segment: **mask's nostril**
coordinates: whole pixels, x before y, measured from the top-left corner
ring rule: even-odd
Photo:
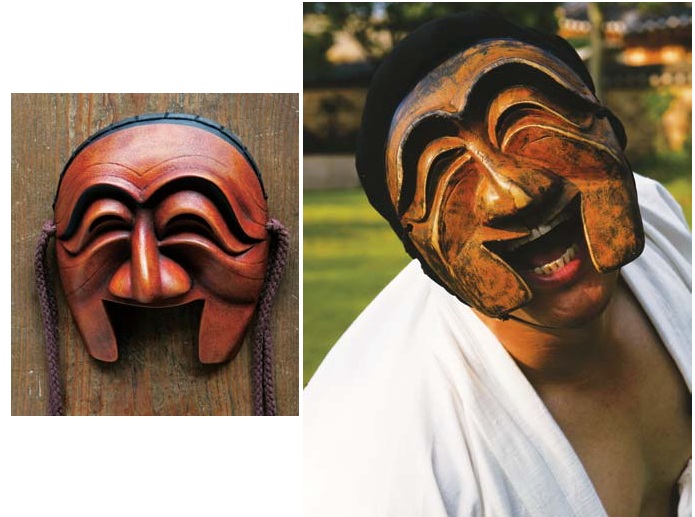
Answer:
[[[108,289],[111,294],[125,300],[130,300],[141,303],[148,303],[159,302],[185,294],[192,288],[192,282],[190,277],[182,267],[172,260],[160,255],[158,262],[159,268],[154,274],[157,278],[158,282],[152,282],[152,278],[139,275],[134,271],[130,260],[125,263],[118,269],[109,282]]]
[[[130,270],[130,262],[128,261],[119,268],[110,280],[108,287],[109,292],[113,295],[120,298],[128,299],[132,299],[132,292]]]
[[[182,295],[188,292],[192,286],[191,278],[182,267],[172,260],[166,257],[160,257],[161,279],[161,295],[165,298],[169,298]]]

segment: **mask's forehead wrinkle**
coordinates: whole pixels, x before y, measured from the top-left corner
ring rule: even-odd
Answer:
[[[175,162],[179,160],[186,159],[190,159],[195,160],[197,157],[206,161],[209,160],[215,163],[220,166],[222,170],[230,168],[230,164],[221,161],[212,156],[205,155],[201,154],[189,153],[170,157],[163,160],[149,167],[142,171],[143,175],[148,173],[152,171],[156,171],[161,167],[171,162]]]
[[[96,162],[89,165],[84,168],[85,171],[88,171],[93,168],[98,167],[105,166],[109,166],[115,168],[121,168],[133,173],[139,176],[143,174],[135,168],[130,167],[122,163],[113,161],[104,161],[102,162]],[[119,174],[117,171],[115,174]]]

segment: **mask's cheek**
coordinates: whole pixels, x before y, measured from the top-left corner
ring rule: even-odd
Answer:
[[[214,364],[226,361],[234,357],[238,351],[242,343],[255,309],[255,304],[236,304],[213,298],[207,298],[205,302],[201,318],[198,343],[199,347],[199,360],[205,364]]]
[[[626,174],[630,173],[622,159],[622,152],[617,149],[599,144],[589,135],[583,136],[568,131],[562,132],[551,129],[534,127],[518,131],[506,142],[504,152],[526,159],[554,174],[562,177],[572,183],[602,181],[610,179],[624,180]]]
[[[635,198],[625,184],[621,182],[606,182],[601,187],[589,189],[582,199],[582,216],[587,244],[595,268],[602,273],[614,270],[632,261],[640,255],[644,247],[644,234],[638,206]]]
[[[208,242],[187,240],[176,243],[172,241],[161,249],[184,267],[193,279],[194,289],[200,293],[205,302],[201,318],[199,333],[199,358],[202,363],[210,364],[223,362],[232,358],[239,350],[256,307],[263,285],[268,259],[268,242],[264,241],[255,245],[239,256],[230,256]]]
[[[103,291],[105,292],[109,282],[116,270],[127,260],[130,251],[129,236],[127,232],[124,233],[115,233],[101,239],[94,245],[88,247],[78,254],[68,252],[62,241],[58,240],[56,250],[59,272],[64,291],[68,299],[89,297],[95,293]]]
[[[500,317],[528,303],[532,297],[531,291],[516,271],[499,257],[488,250],[482,242],[477,239],[470,239],[458,254],[447,257],[449,264],[449,276],[446,280],[456,294],[470,305],[487,315],[494,317]]]
[[[437,277],[442,282],[463,302],[492,317],[499,317],[528,303],[533,295],[518,273],[499,257],[486,248],[482,239],[484,214],[478,214],[473,207],[477,193],[474,187],[469,184],[466,189],[452,188],[442,199],[442,203],[436,206],[426,224],[414,225],[411,237],[419,252]]]
[[[512,142],[510,148],[523,155],[536,156],[551,156],[545,152],[546,146],[551,145],[558,152],[547,160],[547,168],[572,183],[580,192],[582,222],[589,252],[596,271],[603,273],[613,270],[634,260],[641,252],[644,246],[644,236],[633,176],[627,165],[615,155],[616,151],[589,142],[553,135],[530,141],[523,136],[528,132],[521,132],[517,135],[525,144],[514,147]]]
[[[219,248],[204,240],[189,240],[177,241],[172,240],[161,246],[161,251],[184,268],[191,277],[195,288],[215,297],[236,304],[255,304],[262,288],[268,259],[268,242],[266,241],[253,245],[250,249],[238,256],[232,256],[225,253]]]
[[[89,248],[83,253],[74,256],[67,252],[59,240],[56,249],[60,277],[74,322],[90,355],[100,361],[113,362],[118,358],[118,349],[115,335],[103,301],[109,281],[122,261],[118,258],[128,253],[128,238],[116,238],[98,246]]]

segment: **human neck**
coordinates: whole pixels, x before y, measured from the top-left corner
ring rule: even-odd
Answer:
[[[611,364],[612,348],[611,318],[613,301],[606,309],[590,321],[576,328],[545,328],[512,319],[502,320],[489,317],[475,311],[478,316],[496,336],[521,369],[531,383],[535,385],[581,383],[589,382],[603,371]],[[526,319],[523,315],[519,315],[520,320]]]

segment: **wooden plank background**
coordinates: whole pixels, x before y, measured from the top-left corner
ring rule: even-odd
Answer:
[[[282,415],[298,415],[298,362],[298,94],[12,94],[12,256],[12,318],[11,411],[13,415],[45,415],[47,404],[47,376],[40,311],[34,285],[33,258],[34,250],[43,222],[52,218],[52,205],[59,174],[74,148],[93,133],[111,123],[140,113],[181,112],[200,115],[222,124],[240,137],[261,169],[268,197],[270,215],[282,221],[291,234],[290,257],[274,306],[272,319],[278,412]],[[117,332],[120,358],[114,363],[100,363],[89,356],[72,321],[58,280],[52,240],[48,259],[58,295],[61,368],[66,411],[67,415],[252,415],[250,376],[250,341],[248,337],[234,361],[221,365],[201,365],[197,359],[197,334],[201,306],[193,305],[168,309],[147,310],[126,308],[112,314]]]

